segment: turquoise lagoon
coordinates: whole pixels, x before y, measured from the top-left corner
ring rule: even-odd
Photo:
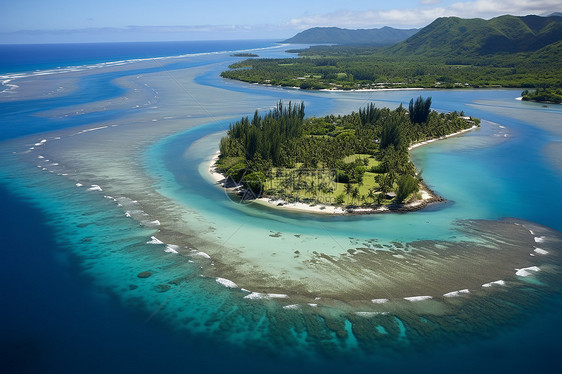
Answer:
[[[226,53],[195,53],[177,58],[133,61],[45,74],[22,74],[7,83],[18,85],[0,95],[4,129],[0,174],[7,213],[2,221],[9,244],[3,249],[6,298],[13,307],[4,311],[3,339],[13,366],[31,361],[29,373],[52,367],[58,372],[106,370],[113,371],[202,368],[212,371],[352,370],[492,371],[547,370],[556,364],[557,334],[560,325],[560,216],[562,108],[518,101],[519,90],[414,90],[363,92],[315,92],[250,85],[221,79],[217,74],[237,59]],[[428,184],[448,201],[415,213],[359,216],[330,216],[298,213],[238,202],[213,184],[208,174],[209,163],[229,123],[258,109],[265,112],[280,100],[305,101],[308,115],[345,114],[374,101],[377,106],[396,107],[419,95],[431,96],[436,111],[458,110],[483,119],[481,129],[413,150],[412,157]],[[282,56],[284,46],[258,50],[261,56]],[[34,355],[18,353],[23,343]],[[86,352],[101,358],[94,365]]]

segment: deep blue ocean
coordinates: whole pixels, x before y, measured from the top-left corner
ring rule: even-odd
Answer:
[[[438,352],[410,352],[398,361],[375,360],[371,363],[357,362],[352,359],[303,361],[276,355],[261,355],[212,340],[175,331],[164,324],[148,320],[146,315],[127,306],[115,295],[95,285],[92,279],[83,272],[84,259],[72,254],[56,235],[60,221],[54,221],[42,205],[9,188],[11,184],[0,184],[0,233],[2,240],[0,255],[0,359],[4,373],[226,373],[284,373],[288,372],[363,373],[419,372],[424,373],[552,373],[560,371],[560,328],[562,324],[561,301],[559,295],[543,308],[545,318],[530,318],[523,328],[509,327],[498,336],[452,347],[441,347]],[[0,74],[27,72],[117,61],[177,55],[265,48],[275,45],[273,41],[218,41],[212,42],[128,43],[38,45],[0,45]],[[74,95],[63,98],[0,103],[0,141],[93,123],[130,114],[127,110],[56,120],[34,115],[44,110],[119,96],[124,91],[112,82],[120,73],[103,73],[85,77]],[[508,176],[523,171],[529,180],[540,178],[546,171],[526,164],[539,160],[527,159],[516,168],[512,162],[501,162],[505,149],[500,146],[481,156],[497,160],[489,166]],[[550,140],[551,136],[528,126],[522,121],[514,121],[513,130],[525,135],[513,144],[533,148]],[[561,230],[556,208],[543,213],[528,209],[524,218]],[[467,91],[466,95],[454,93],[442,109],[452,110],[457,104],[468,110],[462,102],[479,99],[480,91]],[[212,86],[222,85],[216,74],[197,77],[197,83]],[[500,214],[508,215],[527,208],[498,203]],[[480,111],[478,115],[501,122],[505,117]],[[560,186],[560,178],[549,174],[545,181],[556,187]],[[513,194],[542,193],[526,185]],[[171,64],[170,69],[194,66],[200,62]],[[433,101],[445,100],[450,94],[436,91]],[[557,191],[546,191],[543,200],[557,199]],[[182,145],[176,145],[177,149],[171,149],[168,158],[183,151]],[[149,73],[151,69],[127,71],[127,75]],[[210,127],[197,136],[217,131],[221,126]],[[247,89],[233,84],[229,89],[234,92]],[[324,104],[311,100],[317,108]],[[506,98],[512,93],[501,91]],[[52,205],[56,211],[57,202],[53,200]],[[522,142],[528,136],[532,141]]]
[[[145,316],[123,308],[119,301],[101,290],[94,288],[80,270],[80,260],[69,255],[53,237],[54,227],[49,218],[33,203],[12,193],[0,184],[0,201],[3,214],[0,220],[0,235],[4,238],[0,253],[0,296],[3,301],[0,310],[0,364],[4,373],[115,373],[194,372],[198,371],[222,373],[228,371],[243,372],[247,370],[280,372],[266,361],[248,362],[235,360],[240,353],[222,349],[220,361],[215,358],[216,347],[207,342],[190,340],[172,333],[164,327],[147,324]],[[168,42],[30,45],[0,45],[0,73],[16,73],[101,63],[105,62],[268,47],[274,44],[270,41],[249,41]],[[68,123],[29,116],[59,104],[54,100],[36,100],[13,104],[0,103],[1,116],[0,139],[4,140],[65,127],[77,126],[98,121],[104,118],[93,116]],[[119,95],[123,91],[102,74],[82,82],[83,89],[65,100],[61,105],[71,105]],[[104,119],[119,114],[110,112]]]
[[[197,41],[175,42],[134,42],[112,43],[96,43],[36,44],[24,44],[20,45],[0,44],[0,73],[26,72],[30,71],[62,68],[70,66],[78,66],[134,59],[141,59],[199,53],[205,53],[260,48],[272,45],[272,40],[244,40],[242,41]]]

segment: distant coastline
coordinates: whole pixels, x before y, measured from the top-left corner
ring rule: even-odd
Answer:
[[[293,87],[310,90],[335,89],[347,90],[381,88],[490,88],[509,87],[513,88],[532,87],[540,92],[530,99],[554,102],[561,100],[560,83],[557,75],[551,72],[560,70],[560,50],[562,18],[557,16],[518,16],[504,15],[488,20],[466,19],[455,17],[441,17],[419,30],[399,30],[387,28],[366,30],[348,30],[331,27],[316,27],[301,32],[285,42],[321,43],[326,45],[314,45],[304,49],[295,49],[286,51],[298,54],[299,58],[255,59],[240,61],[230,65],[228,70],[221,73],[222,77],[250,83],[270,84],[274,86]],[[506,36],[505,30],[521,30]]]

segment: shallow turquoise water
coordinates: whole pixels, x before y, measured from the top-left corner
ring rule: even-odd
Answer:
[[[45,214],[43,225],[56,242],[45,247],[53,259],[45,273],[64,271],[69,282],[78,281],[87,296],[82,303],[112,310],[103,315],[108,322],[99,334],[116,345],[145,334],[161,344],[149,346],[167,361],[166,369],[190,365],[201,368],[213,354],[216,343],[222,343],[215,357],[224,357],[216,371],[231,367],[242,372],[246,361],[253,360],[249,370],[268,368],[269,356],[261,350],[282,350],[287,343],[270,339],[276,335],[268,319],[290,302],[272,300],[246,301],[247,291],[220,286],[213,275],[212,260],[194,254],[213,241],[232,248],[250,248],[248,260],[264,263],[277,271],[285,271],[292,263],[292,252],[298,247],[303,257],[316,250],[335,255],[358,246],[369,238],[381,243],[438,240],[457,242],[468,237],[455,225],[456,220],[516,217],[560,230],[558,191],[562,190],[562,177],[542,151],[547,143],[561,140],[554,126],[561,124],[562,110],[516,101],[517,90],[438,90],[421,93],[432,97],[436,110],[463,110],[468,114],[484,119],[481,130],[417,149],[411,154],[417,166],[423,169],[426,182],[450,202],[417,213],[374,216],[326,217],[274,211],[254,205],[243,206],[229,199],[222,190],[212,186],[204,176],[209,158],[216,152],[218,139],[231,120],[215,120],[225,114],[219,109],[207,109],[208,124],[170,135],[160,135],[135,149],[137,156],[112,165],[110,151],[122,158],[115,145],[104,145],[112,136],[130,135],[122,142],[135,141],[136,132],[110,128],[87,134],[99,142],[101,167],[70,172],[74,164],[56,165],[36,158],[36,151],[22,155],[34,142],[48,138],[46,151],[66,161],[63,150],[72,149],[74,140],[64,132],[39,135],[2,144],[1,183],[12,192],[9,199],[22,199]],[[458,343],[419,354],[411,350],[398,361],[392,352],[372,355],[350,363],[349,351],[357,345],[350,320],[345,320],[346,340],[318,341],[311,331],[295,328],[292,353],[300,346],[300,356],[286,362],[280,352],[274,360],[278,371],[303,366],[331,372],[379,367],[400,370],[463,371],[532,368],[535,364],[522,362],[521,351],[531,352],[542,360],[536,367],[548,369],[557,338],[554,327],[560,327],[559,294],[555,294],[540,311],[536,305],[520,307],[527,320],[516,319],[498,324],[498,330],[483,338],[473,331],[456,339]],[[229,58],[212,56],[207,63],[219,64],[195,79],[196,84],[224,89],[226,98],[232,92],[248,98],[237,111],[251,113],[255,107],[264,109],[280,100],[305,100],[309,116],[350,112],[373,100],[380,106],[395,107],[420,93],[416,91],[313,93],[245,85],[218,79],[215,72],[228,64]],[[41,326],[40,319],[46,316],[61,352],[73,352],[63,338],[68,330],[55,309],[31,317],[33,326]],[[108,115],[120,127],[129,118],[133,124],[144,114],[122,109]],[[75,100],[63,97],[45,102],[46,107],[76,105]],[[96,120],[72,119],[63,127],[87,124],[95,128]],[[543,117],[554,118],[551,130],[538,126],[535,119]],[[132,73],[125,71],[87,79],[104,81]],[[483,361],[459,365],[459,359],[471,356],[485,357]],[[412,333],[396,316],[401,338]],[[15,312],[6,313],[5,321],[22,325]],[[78,169],[91,149],[76,153]],[[150,244],[152,236],[171,238],[164,244]],[[24,237],[27,233],[23,225],[8,235]],[[180,355],[178,347],[190,350],[188,364]],[[106,176],[100,170],[122,167],[126,175],[111,171]],[[328,357],[333,350],[344,352],[343,358],[336,360]],[[82,345],[95,344],[94,352],[103,352],[103,344],[90,341]],[[168,251],[167,243],[179,246],[180,254]],[[83,367],[84,357],[79,355],[72,367]],[[20,114],[20,126],[35,118]],[[87,190],[92,183],[99,183],[104,191]],[[144,270],[154,273],[147,279],[137,277]],[[62,304],[74,302],[66,296],[57,296]],[[58,146],[53,137],[63,135],[63,145]],[[8,293],[19,306],[17,290]],[[173,232],[176,226],[186,226],[181,234]],[[131,320],[131,326],[117,327],[124,320]],[[131,343],[140,355],[149,353]],[[5,333],[7,344],[12,344],[12,334]],[[6,263],[14,260],[5,249]],[[44,349],[46,337],[36,344]],[[153,224],[155,217],[163,220],[161,225]],[[281,240],[271,236],[272,232],[281,234]],[[24,274],[26,266],[23,260],[19,266]],[[286,310],[288,319],[298,315]],[[46,355],[62,361],[54,352]],[[29,289],[39,292],[34,281]],[[501,111],[508,108],[516,118]],[[68,325],[80,329],[79,321]],[[208,252],[219,251],[209,244]],[[191,67],[205,65],[204,59]],[[32,341],[32,329],[25,335]],[[105,353],[101,356],[114,359],[113,355]],[[54,367],[65,368],[58,360]],[[36,245],[27,252],[38,252]],[[437,357],[442,364],[433,366]]]

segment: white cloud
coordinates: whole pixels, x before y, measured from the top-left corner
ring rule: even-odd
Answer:
[[[503,14],[523,15],[534,14],[540,15],[562,10],[562,3],[558,0],[539,0],[535,1],[519,0],[499,0],[494,1],[482,0],[474,1],[456,2],[450,6],[450,10],[460,13],[465,12],[474,16],[487,17],[491,17]]]
[[[347,28],[369,28],[385,26],[391,26],[403,28],[412,27],[423,27],[439,17],[450,16],[457,16],[463,18],[483,18],[487,19],[504,14],[521,15],[535,14],[540,15],[545,15],[553,12],[562,11],[562,3],[558,0],[538,0],[534,1],[522,0],[484,0],[460,1],[447,5],[431,7],[427,5],[440,4],[441,0],[420,0],[422,7],[411,9],[371,10],[359,11],[341,11],[324,14],[311,15],[299,18],[291,19],[288,24],[298,29],[305,29],[320,26],[335,26]]]

